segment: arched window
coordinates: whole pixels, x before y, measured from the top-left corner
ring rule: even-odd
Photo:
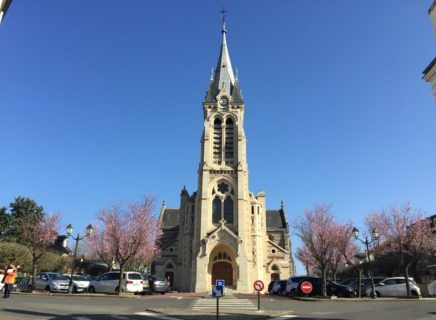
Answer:
[[[273,265],[271,268],[272,271],[279,271],[278,267],[276,266],[278,265]]]
[[[212,216],[213,222],[214,224],[218,224],[220,222],[221,218],[221,206],[222,208],[221,199],[220,201],[219,197],[215,197],[213,201],[212,210]]]
[[[229,196],[227,196],[224,202],[224,219],[229,223],[233,223],[233,201],[231,197]]]
[[[216,118],[214,121],[213,145],[213,162],[216,164],[221,164],[222,160],[222,122],[220,118]]]
[[[226,124],[225,131],[226,132],[225,139],[225,163],[228,165],[233,165],[234,163],[234,124],[233,120],[229,118],[229,119],[226,120]]]
[[[168,269],[173,269],[174,268],[173,264],[169,263],[168,263],[166,267]]]

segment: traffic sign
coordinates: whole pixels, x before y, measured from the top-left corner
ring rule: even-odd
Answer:
[[[224,287],[225,285],[225,280],[216,280],[216,286],[220,286]]]
[[[259,292],[263,290],[264,288],[264,283],[260,280],[256,280],[253,285],[254,289]]]
[[[306,294],[310,294],[312,292],[313,288],[312,284],[308,281],[303,281],[300,285],[301,291]]]
[[[212,296],[218,298],[224,296],[224,287],[222,286],[212,286]]]

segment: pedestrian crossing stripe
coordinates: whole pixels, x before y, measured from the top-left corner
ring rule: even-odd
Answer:
[[[220,299],[219,304],[219,309],[224,310],[257,310],[257,306],[254,305],[250,300],[246,299]],[[216,309],[216,299],[199,299],[193,306],[192,310],[199,310]]]

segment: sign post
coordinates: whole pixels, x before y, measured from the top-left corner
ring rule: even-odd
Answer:
[[[214,286],[212,286],[212,296],[216,298],[216,319],[219,320],[219,298],[223,296],[224,296],[224,280],[216,280],[216,285]]]
[[[260,311],[260,293],[264,288],[264,283],[260,280],[256,280],[253,285],[255,291],[257,291],[258,295],[258,311]]]

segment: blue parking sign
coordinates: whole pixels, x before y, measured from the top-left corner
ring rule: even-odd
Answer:
[[[216,280],[216,286],[219,286],[224,287],[225,285],[225,281],[223,280]]]
[[[218,298],[224,296],[224,290],[223,286],[212,286],[212,296]]]

